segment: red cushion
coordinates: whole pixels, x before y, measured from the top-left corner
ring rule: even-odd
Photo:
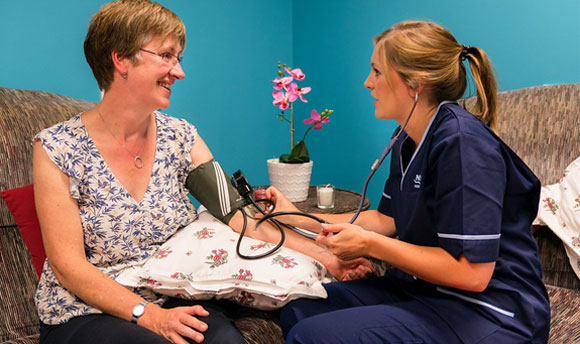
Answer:
[[[33,184],[22,187],[8,190],[1,192],[1,196],[5,202],[20,230],[23,239],[30,253],[33,265],[36,270],[38,278],[40,276],[46,256],[44,249],[38,220],[34,202]]]

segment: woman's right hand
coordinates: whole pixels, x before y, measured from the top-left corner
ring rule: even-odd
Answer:
[[[265,191],[265,197],[273,202],[274,202],[275,206],[271,213],[284,212],[301,212],[283,193],[274,187],[270,185]],[[299,226],[301,225],[301,220],[305,219],[301,217],[299,218],[295,216],[288,215],[286,216],[276,216],[276,220],[288,224]],[[262,216],[259,214],[258,218]]]
[[[204,338],[203,333],[207,330],[208,326],[205,322],[201,321],[197,317],[209,316],[209,312],[199,305],[184,307],[178,307],[167,309],[162,308],[151,303],[146,306],[146,310],[142,317],[138,319],[138,324],[149,329],[165,338],[175,344],[188,344],[184,337],[189,338],[199,343],[203,342]]]
[[[273,212],[301,212],[281,191],[272,186],[271,186],[266,189],[266,197],[275,203],[275,208]]]

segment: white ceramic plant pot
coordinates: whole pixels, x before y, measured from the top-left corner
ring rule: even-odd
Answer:
[[[270,180],[270,184],[282,192],[293,202],[299,202],[307,200],[313,163],[312,160],[306,163],[290,164],[292,163],[280,163],[278,159],[279,158],[267,159],[268,170]]]

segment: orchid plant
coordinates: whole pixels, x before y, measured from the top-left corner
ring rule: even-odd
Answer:
[[[299,87],[295,81],[301,81],[305,79],[305,75],[300,68],[291,69],[284,64],[278,63],[278,77],[271,81],[275,90],[272,94],[273,98],[273,105],[278,107],[281,111],[277,114],[276,118],[283,122],[288,122],[290,126],[291,150],[289,154],[284,154],[280,156],[279,161],[283,163],[302,163],[310,161],[309,154],[305,141],[307,135],[311,129],[319,130],[322,129],[324,123],[329,122],[329,116],[335,111],[326,109],[319,114],[314,108],[311,112],[310,118],[303,120],[305,124],[310,125],[304,134],[301,140],[294,144],[294,127],[293,104],[298,99],[305,103],[309,102],[303,96],[311,91],[311,87]],[[289,108],[290,118],[286,117],[285,113]]]

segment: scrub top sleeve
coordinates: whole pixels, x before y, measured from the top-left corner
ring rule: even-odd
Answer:
[[[390,217],[393,217],[392,205],[392,201],[390,187],[392,183],[390,178],[388,178],[385,183],[384,190],[378,206],[377,209],[379,212]]]
[[[440,245],[457,259],[462,252],[469,261],[475,263],[496,261],[499,250],[503,200],[506,187],[506,169],[504,160],[496,140],[482,133],[473,134],[460,131],[452,135],[446,136],[435,145],[429,157],[435,193],[434,201],[435,227]]]

